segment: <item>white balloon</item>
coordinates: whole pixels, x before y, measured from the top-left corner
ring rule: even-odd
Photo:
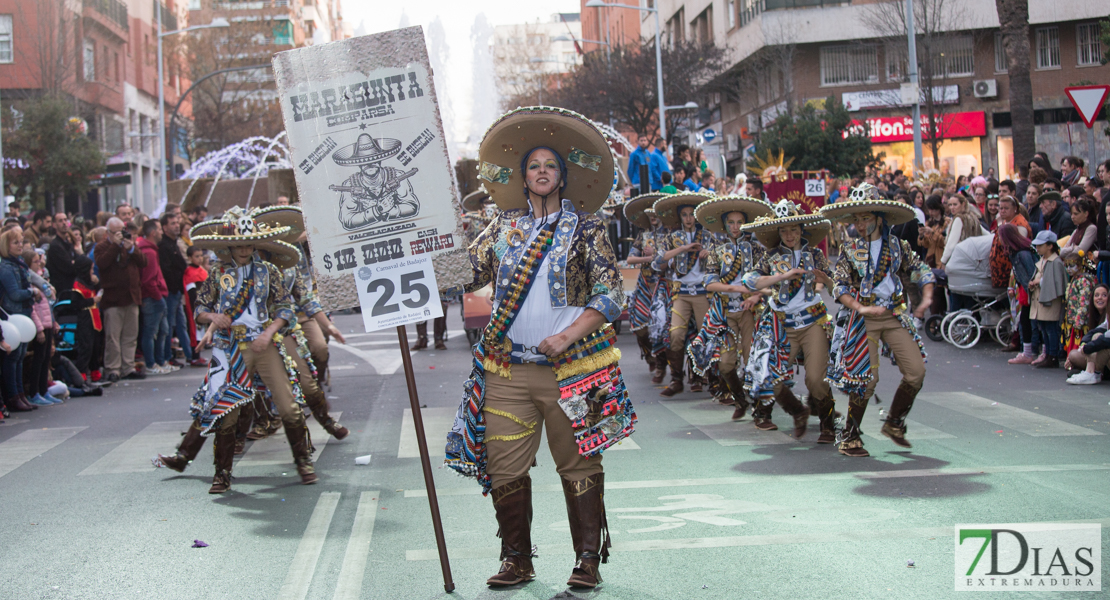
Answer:
[[[26,316],[17,314],[9,315],[8,321],[17,327],[19,332],[20,342],[24,343],[28,343],[34,340],[37,333],[37,329],[32,319]]]
[[[5,320],[0,320],[0,330],[2,333],[3,340],[9,344],[14,349],[20,342],[20,335],[18,330],[14,324]]]

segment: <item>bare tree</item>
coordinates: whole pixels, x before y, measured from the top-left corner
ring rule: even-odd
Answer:
[[[541,104],[544,99],[551,105],[551,97],[543,98],[544,91],[557,74],[544,71],[544,62],[533,62],[533,59],[544,61],[551,53],[551,43],[538,24],[522,24],[497,29],[495,35],[497,42],[492,46],[495,77],[499,95],[502,99],[502,108],[511,109],[520,106]]]
[[[975,42],[973,34],[963,29],[970,17],[965,3],[955,0],[913,0],[919,85],[923,93],[924,112],[922,138],[929,145],[934,165],[939,165],[939,145],[945,135],[944,102],[948,80],[958,74],[963,76],[974,71],[973,65]],[[904,0],[885,0],[869,5],[865,23],[878,35],[888,41],[885,47],[887,78],[891,80],[902,79],[908,81],[907,17]],[[936,95],[938,89],[942,96],[938,99]]]
[[[16,55],[13,67],[22,71],[23,77],[32,78],[38,75],[43,95],[54,97],[67,97],[70,101],[77,87],[78,57],[75,23],[67,0],[37,0],[33,2],[16,2],[13,23],[15,31],[30,38],[29,42],[13,45]]]
[[[1012,139],[1015,165],[1026,164],[1031,160],[1036,150],[1033,99],[1030,72],[1030,54],[1028,0],[996,0],[996,6],[1003,42],[1007,57]]]

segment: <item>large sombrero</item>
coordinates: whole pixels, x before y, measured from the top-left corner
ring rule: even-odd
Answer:
[[[470,212],[481,211],[485,202],[489,199],[490,195],[482,186],[478,190],[467,195],[462,199],[461,204],[464,212]]]
[[[486,131],[479,148],[478,177],[498,207],[503,210],[528,208],[525,192],[521,162],[530,151],[538,147],[548,147],[554,149],[566,164],[567,174],[562,197],[573,202],[576,208],[592,214],[603,205],[616,184],[616,160],[603,134],[588,118],[569,110],[553,107],[522,107],[509,112],[497,119]]]
[[[280,239],[288,243],[295,244],[306,228],[304,220],[302,207],[293,205],[277,205],[268,207],[256,209],[251,212],[251,216],[255,219],[256,223],[264,223],[273,228],[286,227],[290,229],[289,233]]]
[[[902,202],[882,198],[875,187],[870,184],[864,183],[852,190],[847,200],[824,206],[819,210],[822,216],[835,221],[847,219],[859,213],[877,213],[884,217],[887,224],[892,226],[907,222],[916,218],[916,214],[911,206]]]
[[[682,227],[679,213],[681,208],[685,206],[696,207],[702,203],[717,197],[711,194],[696,192],[681,192],[679,193],[666,195],[654,202],[653,207],[657,217],[667,227],[671,229],[678,229]]]
[[[236,206],[230,209],[219,219],[206,221],[196,225],[190,231],[190,237],[194,246],[213,251],[224,260],[230,259],[230,248],[240,246],[253,245],[257,251],[267,252],[270,256],[269,262],[283,269],[296,265],[300,259],[300,252],[296,247],[283,241],[291,233],[291,228],[286,226],[273,227],[268,223],[255,220],[251,214]]]
[[[402,144],[399,140],[387,138],[374,138],[368,134],[363,133],[358,136],[356,143],[339,148],[332,155],[333,161],[337,164],[343,166],[358,166],[380,162],[397,154],[401,151]]]
[[[801,207],[787,199],[783,199],[772,207],[773,212],[756,218],[753,222],[742,227],[742,231],[753,233],[758,240],[768,249],[779,246],[781,239],[778,228],[789,225],[798,225],[802,227],[803,237],[812,247],[823,240],[831,229],[831,222],[819,214],[807,214],[801,211]]]
[[[743,195],[730,195],[717,197],[702,203],[695,209],[695,217],[708,230],[718,233],[726,233],[725,220],[727,214],[733,212],[742,212],[746,218],[745,223],[752,223],[756,218],[770,214],[773,210],[772,206],[766,201]]]
[[[643,229],[650,229],[651,227],[649,219],[646,210],[651,209],[655,201],[666,195],[658,192],[654,192],[634,197],[625,202],[623,206],[623,213],[626,219],[634,225]]]

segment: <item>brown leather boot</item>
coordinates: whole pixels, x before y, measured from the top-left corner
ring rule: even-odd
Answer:
[[[573,546],[576,556],[576,563],[567,584],[572,587],[587,588],[596,587],[602,580],[599,571],[599,564],[607,562],[608,549],[611,545],[609,538],[603,500],[604,486],[604,473],[599,473],[574,482],[561,479],[567,507]]]
[[[498,534],[501,539],[501,564],[498,573],[488,579],[487,585],[495,587],[509,586],[533,580],[535,575],[532,563],[532,546],[530,533],[532,517],[532,494],[530,477],[526,476],[493,489],[492,494],[499,530]]]
[[[683,355],[680,353],[668,350],[667,353],[668,362],[670,366],[672,377],[670,385],[659,393],[665,397],[672,397],[684,390],[683,379],[684,374]]]
[[[447,333],[446,320],[446,316],[437,317],[433,322],[433,331],[435,343],[434,346],[436,350],[447,350],[445,343]]]
[[[734,405],[735,401],[730,390],[720,375],[718,367],[714,366],[711,370],[707,371],[706,376],[709,391],[714,398],[720,404],[728,406]]]
[[[811,414],[815,414],[820,419],[820,434],[816,443],[823,444],[830,444],[835,442],[835,420],[836,420],[834,408],[835,402],[831,396],[823,399],[815,399],[811,396],[807,401],[811,410]]]
[[[24,394],[20,393],[8,400],[8,407],[11,412],[30,412],[38,409],[38,407],[28,402]]]
[[[640,350],[641,357],[647,364],[650,371],[654,373],[657,369],[655,357],[652,351],[652,345],[649,336],[648,331],[645,329],[636,332],[637,343]]]
[[[302,484],[306,485],[315,484],[318,480],[311,457],[312,447],[309,431],[303,420],[303,414],[295,423],[283,422],[284,427]]]
[[[773,402],[766,404],[759,400],[754,400],[754,404],[752,412],[753,423],[756,428],[762,431],[775,431],[779,429],[771,420],[772,410],[774,405]]]
[[[656,353],[654,357],[656,369],[651,380],[653,384],[661,384],[665,379],[668,361],[666,352]]]
[[[416,351],[425,349],[428,347],[427,322],[417,323],[416,327],[418,338],[416,342],[411,348],[411,350]]]
[[[906,432],[905,417],[911,409],[917,394],[918,390],[903,382],[899,386],[894,395],[888,416],[881,430],[882,434],[889,438],[896,444],[904,448],[912,448],[911,444],[905,437]]]
[[[736,407],[731,418],[732,421],[738,421],[743,419],[750,405],[746,397],[746,393],[737,373],[734,370],[723,374],[722,378],[725,384],[731,392]]]
[[[321,426],[331,435],[338,440],[342,440],[349,434],[349,430],[337,422],[329,413],[329,407],[325,395],[321,392],[314,394],[305,396],[306,403],[308,404],[314,417]]]
[[[213,448],[214,454],[215,474],[209,492],[211,494],[221,494],[227,492],[231,487],[231,473],[234,456],[235,435],[234,428],[220,430],[215,434]]]
[[[807,430],[810,414],[810,409],[800,402],[794,394],[790,386],[783,385],[781,391],[777,394],[776,399],[777,403],[789,414],[793,417],[794,423],[794,427],[793,436],[797,439],[802,438]]]
[[[162,465],[177,472],[184,472],[189,462],[195,459],[206,440],[196,422],[193,422],[186,432],[180,443],[176,452],[171,456],[158,455],[158,458]]]
[[[844,429],[842,433],[842,440],[837,449],[841,454],[851,457],[867,457],[871,455],[864,447],[860,436],[861,432],[860,426],[867,407],[867,400],[854,395],[849,397],[849,408]]]
[[[325,351],[321,352],[317,355],[312,355],[312,363],[316,370],[316,379],[318,386],[321,390],[330,389],[328,385],[330,376],[328,369],[328,364],[330,356],[325,347]]]
[[[690,377],[690,391],[693,393],[699,393],[703,391],[704,379],[703,377],[699,375],[691,368]]]

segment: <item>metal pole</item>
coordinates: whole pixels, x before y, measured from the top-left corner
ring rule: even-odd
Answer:
[[[923,158],[920,101],[920,90],[918,84],[918,74],[913,0],[905,0],[907,17],[908,58],[907,56],[910,83],[918,90],[918,95],[913,104],[913,131],[914,153],[914,176],[920,174]],[[925,92],[932,94],[931,88]]]
[[[2,103],[0,103],[0,203],[4,204],[5,218],[7,210],[6,197],[4,185],[3,170],[4,163],[2,147]]]
[[[655,43],[657,78],[657,88],[660,136],[665,142],[667,138],[665,115],[666,112],[663,93],[663,76],[661,54],[661,45],[659,9],[657,5],[653,10],[655,14]]]
[[[404,325],[396,327],[400,346],[408,391],[425,483],[427,492],[444,583],[444,588],[447,593],[452,593],[455,589],[450,568],[439,508],[427,445],[415,378],[407,336],[406,329]]]
[[[1097,168],[1096,143],[1094,129],[1093,127],[1088,127],[1088,151],[1089,155],[1088,170],[1088,177],[1095,177],[1095,173]],[[2,184],[2,180],[0,180],[0,184]]]
[[[160,194],[166,197],[168,203],[166,161],[165,116],[164,105],[165,101],[164,94],[163,48],[162,5],[156,0],[154,3],[157,22],[157,52],[158,98],[159,120],[158,126],[159,144]]]

